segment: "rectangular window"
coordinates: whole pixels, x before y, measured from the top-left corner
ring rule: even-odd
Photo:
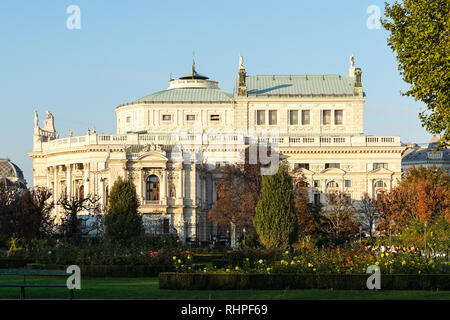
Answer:
[[[265,123],[265,110],[258,110],[257,113],[257,125],[264,125]]]
[[[331,110],[322,110],[322,124],[325,125],[330,125],[331,123]]]
[[[126,117],[126,123],[130,123],[131,121],[131,117],[127,116],[129,117]]]
[[[336,110],[334,111],[335,121],[335,125],[342,125],[343,123],[343,110]]]
[[[216,122],[220,121],[220,115],[216,114],[212,114],[214,115],[210,115],[210,121],[216,121]]]
[[[310,110],[302,110],[302,125],[310,125]]]
[[[320,180],[314,180],[313,182],[313,186],[316,188],[320,188]]]
[[[195,121],[195,115],[187,115],[186,118],[187,121]]]
[[[269,125],[276,125],[277,123],[277,111],[275,110],[270,110],[269,113]]]
[[[296,110],[290,110],[289,113],[290,125],[298,125],[298,111]]]
[[[309,163],[295,163],[294,165],[294,169],[301,168],[309,170]]]
[[[340,163],[325,163],[325,169],[330,168],[340,168]]]
[[[162,115],[162,120],[165,121],[171,121],[171,115]]]
[[[320,203],[320,194],[316,194],[318,193],[314,194],[314,203],[315,205],[319,205]]]
[[[345,180],[345,187],[347,188],[352,187],[352,181],[350,180]]]
[[[386,163],[373,163],[373,170],[374,170],[382,168],[388,169],[388,164]]]

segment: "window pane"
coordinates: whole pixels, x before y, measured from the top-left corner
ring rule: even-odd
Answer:
[[[298,123],[298,111],[296,110],[290,110],[290,125],[297,125]]]
[[[195,119],[195,115],[187,115],[186,118],[187,121],[194,121]]]
[[[347,188],[352,187],[352,181],[350,180],[345,180],[345,187]]]
[[[330,168],[340,168],[340,163],[325,163],[325,169]]]
[[[220,121],[220,115],[214,114],[215,115],[210,115],[210,120],[213,121]]]
[[[275,110],[270,110],[269,113],[269,125],[276,125],[277,123],[277,111]]]
[[[322,120],[324,125],[328,125],[331,124],[331,110],[323,110],[322,113]]]
[[[343,121],[343,110],[335,110],[335,125],[342,125]]]
[[[295,163],[294,165],[294,169],[301,168],[303,168],[309,170],[309,163]]]
[[[310,111],[308,110],[302,110],[302,125],[309,125],[310,123]]]
[[[266,124],[265,123],[265,111],[263,110],[258,110],[257,113],[257,124],[260,125]]]
[[[388,164],[386,163],[373,163],[373,170],[380,169],[380,168],[384,168],[388,169]]]

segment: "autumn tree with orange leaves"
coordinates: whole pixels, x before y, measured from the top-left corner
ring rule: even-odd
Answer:
[[[382,234],[387,234],[390,224],[392,232],[399,232],[413,221],[431,223],[442,216],[450,224],[450,176],[441,168],[432,167],[426,168],[422,167],[416,168],[412,167],[405,174],[401,182],[389,192],[380,194],[377,199],[377,205],[381,213],[378,223],[378,228]]]

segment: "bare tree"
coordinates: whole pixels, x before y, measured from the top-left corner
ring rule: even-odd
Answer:
[[[86,236],[94,232],[98,233],[103,231],[103,222],[102,215],[100,213],[100,197],[96,195],[78,196],[62,196],[56,203],[61,206],[64,212],[63,216],[61,217],[60,226],[61,230],[64,235],[69,237],[76,236]],[[84,212],[83,216],[78,214]]]
[[[349,197],[346,193],[339,191],[334,191],[326,194],[327,202],[330,209],[327,218],[327,222],[324,226],[325,231],[330,234],[337,238],[349,238],[355,234],[357,230],[357,223],[355,217],[355,210],[352,205]]]
[[[380,215],[380,212],[376,203],[376,199],[368,195],[368,193],[364,193],[361,199],[360,208],[360,222],[363,229],[365,231],[369,234],[370,237],[373,237],[373,232],[377,220]]]
[[[13,186],[8,186],[2,181],[0,181],[0,234],[5,234],[10,235],[13,230],[13,224],[14,212],[19,202],[22,191],[18,188]]]
[[[50,199],[52,195],[51,191],[49,189],[42,187],[37,187],[31,190],[25,189],[16,208],[13,219],[14,223],[14,232],[16,236],[27,239],[31,239],[36,238],[41,239],[51,235],[55,232],[55,220],[52,211],[54,204]]]

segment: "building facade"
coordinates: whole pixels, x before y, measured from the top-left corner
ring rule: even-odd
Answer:
[[[35,114],[34,147],[29,154],[33,160],[34,185],[50,187],[55,195],[99,194],[106,208],[108,192],[117,177],[132,179],[136,186],[140,200],[140,209],[149,232],[158,233],[177,232],[182,240],[191,239],[206,241],[218,231],[206,216],[217,197],[215,187],[221,175],[221,164],[241,161],[245,148],[260,144],[271,145],[287,160],[292,168],[301,167],[311,185],[310,200],[324,203],[326,191],[339,190],[347,192],[356,203],[366,193],[374,196],[378,191],[391,189],[401,177],[401,154],[405,148],[401,145],[399,136],[374,136],[363,134],[363,106],[366,99],[363,89],[360,68],[356,68],[352,55],[348,75],[247,75],[241,56],[233,94],[221,90],[218,83],[196,72],[194,62],[190,74],[175,80],[170,78],[169,88],[116,107],[117,134],[98,134],[88,129],[86,135],[60,138],[54,126],[54,116],[47,111],[44,127],[40,127],[37,113]]]

